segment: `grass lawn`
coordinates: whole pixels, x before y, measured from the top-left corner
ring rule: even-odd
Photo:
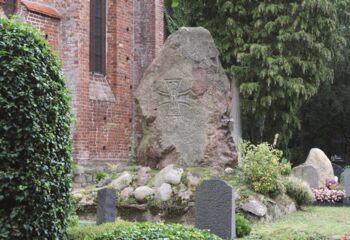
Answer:
[[[283,232],[284,229],[288,229],[293,230],[296,232],[303,232],[318,233],[325,236],[330,237],[337,237],[334,239],[339,239],[346,233],[350,233],[350,207],[309,207],[304,210],[296,212],[292,214],[286,216],[276,221],[271,223],[257,224],[253,226],[253,234],[270,235],[274,235],[278,232]]]

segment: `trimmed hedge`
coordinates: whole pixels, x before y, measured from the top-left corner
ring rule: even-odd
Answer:
[[[71,208],[70,196],[72,172],[70,129],[71,119],[69,96],[60,69],[60,64],[52,49],[39,31],[30,26],[17,21],[0,18],[0,164],[0,239],[51,239],[61,239],[67,226],[68,215]]]
[[[222,239],[206,231],[202,231],[195,228],[187,228],[178,224],[167,224],[159,223],[161,224],[143,223],[130,223],[121,221],[119,222],[110,224],[106,224],[98,226],[91,225],[82,227],[73,228],[68,231],[66,240],[157,240],[161,239],[174,240],[220,240]]]

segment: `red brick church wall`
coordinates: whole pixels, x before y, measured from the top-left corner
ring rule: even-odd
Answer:
[[[133,149],[133,142],[136,130],[135,125],[135,116],[133,94],[144,71],[159,52],[164,40],[163,5],[163,0],[107,0],[107,5],[106,42],[106,75],[92,74],[89,69],[90,1],[86,0],[22,0],[18,5],[17,14],[19,14],[22,21],[30,23],[41,30],[58,53],[61,60],[67,85],[72,95],[72,104],[75,117],[75,122],[73,127],[74,149],[74,159],[81,165],[99,166],[108,163],[128,162]]]

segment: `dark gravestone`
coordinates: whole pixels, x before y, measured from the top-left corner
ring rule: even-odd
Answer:
[[[236,235],[235,228],[235,194],[233,188],[223,181],[219,180],[210,180],[202,183],[197,189],[196,194],[195,213],[195,217],[196,227],[203,230],[204,229],[210,230],[211,232],[224,239],[234,239]]]
[[[105,188],[98,191],[97,202],[97,215],[96,224],[98,225],[109,222],[115,222],[116,216],[116,194],[115,190]]]
[[[350,168],[346,168],[344,172],[344,180],[345,192],[345,196],[344,203],[348,205],[350,205]]]
[[[341,166],[334,163],[332,163],[333,171],[334,171],[334,175],[338,177],[339,181],[340,179],[341,174],[345,171],[344,170]]]

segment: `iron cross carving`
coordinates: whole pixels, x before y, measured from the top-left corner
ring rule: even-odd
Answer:
[[[168,106],[167,112],[167,116],[175,117],[179,116],[183,116],[182,112],[181,111],[180,105],[190,106],[189,99],[189,94],[191,91],[191,89],[183,90],[185,91],[180,91],[182,82],[182,78],[175,78],[173,79],[163,79],[165,80],[168,91],[166,92],[162,91],[158,91],[158,93],[166,98],[166,100],[160,103],[159,106]]]

